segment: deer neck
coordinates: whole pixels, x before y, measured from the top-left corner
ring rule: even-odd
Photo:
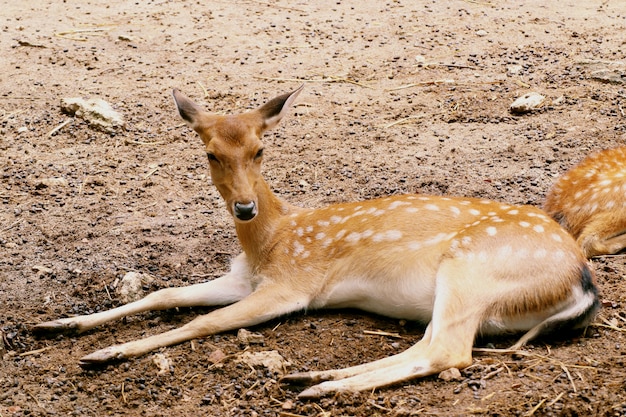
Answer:
[[[283,217],[291,213],[296,208],[277,197],[270,189],[265,181],[261,181],[258,185],[257,196],[258,194],[258,213],[256,217],[247,223],[235,222],[236,231],[241,245],[248,258],[254,264],[260,264],[266,256],[273,245],[274,237],[278,225]]]

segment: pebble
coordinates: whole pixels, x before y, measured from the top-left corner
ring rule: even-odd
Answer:
[[[61,108],[63,112],[83,119],[89,123],[94,128],[110,133],[114,132],[118,128],[124,126],[124,122],[122,117],[119,113],[115,111],[109,103],[99,98],[85,100],[81,98],[61,98]]]
[[[139,300],[144,296],[143,285],[152,282],[154,278],[150,275],[131,271],[124,275],[117,289],[118,294],[120,299],[123,303],[127,303]]]
[[[439,379],[446,381],[455,381],[462,380],[463,378],[461,374],[459,369],[455,368],[451,368],[441,372],[438,376]]]
[[[251,332],[245,329],[239,329],[237,334],[237,338],[239,342],[245,345],[256,344],[264,344],[264,338],[263,334]]]
[[[619,71],[606,69],[601,69],[591,73],[591,78],[598,81],[606,83],[617,84],[622,84],[626,83],[626,75]]]
[[[523,114],[528,113],[541,107],[545,101],[546,97],[536,92],[531,92],[522,96],[517,99],[511,104],[510,109],[511,113],[518,114]]]
[[[237,356],[237,361],[242,362],[252,367],[258,366],[262,366],[275,373],[282,374],[287,367],[291,366],[291,363],[283,358],[277,351],[273,350],[269,351],[256,352],[246,351]]]

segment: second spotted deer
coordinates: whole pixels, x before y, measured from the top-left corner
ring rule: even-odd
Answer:
[[[626,249],[626,147],[605,150],[592,154],[557,180],[547,196],[544,209],[577,239],[587,257],[619,253]]]
[[[243,253],[234,259],[230,272],[221,278],[187,287],[163,289],[133,303],[91,315],[64,318],[36,325],[35,330],[41,333],[83,332],[108,321],[149,310],[191,306],[225,305],[174,330],[96,351],[79,360],[85,366],[130,358],[192,339],[255,325],[292,312],[323,308],[357,308],[391,317],[420,321],[427,324],[423,338],[406,351],[380,360],[343,369],[297,373],[283,377],[285,383],[313,385],[299,395],[303,398],[319,397],[333,392],[369,390],[440,372],[450,368],[463,368],[472,364],[472,347],[477,334],[523,333],[514,349],[541,334],[584,327],[592,320],[599,306],[594,275],[574,239],[540,209],[479,199],[412,194],[312,208],[295,207],[275,195],[261,175],[261,165],[266,153],[260,137],[283,118],[303,87],[275,98],[255,110],[235,115],[217,115],[207,112],[175,89],[174,96],[180,115],[204,142],[213,183],[220,192],[233,219]]]

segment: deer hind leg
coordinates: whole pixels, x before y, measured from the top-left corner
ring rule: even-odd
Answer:
[[[468,295],[471,291],[464,291],[463,286],[457,286],[458,278],[467,274],[467,268],[460,268],[449,261],[449,267],[441,267],[437,279],[437,289],[435,297],[433,316],[423,338],[412,347],[399,354],[369,363],[343,369],[287,375],[282,381],[291,384],[302,384],[319,383],[300,393],[299,398],[317,398],[334,392],[345,391],[364,391],[438,373],[451,368],[464,368],[472,364],[472,346],[483,315],[483,304],[480,300]]]
[[[309,300],[308,296],[297,290],[293,290],[282,285],[274,285],[270,284],[258,289],[250,295],[235,303],[196,318],[184,326],[156,335],[99,350],[80,359],[80,366],[87,366],[106,363],[112,361],[121,360],[142,355],[161,347],[169,346],[193,339],[232,330],[255,325],[285,314],[300,310],[308,306]]]
[[[229,304],[241,300],[252,292],[247,266],[244,255],[240,255],[234,261],[230,272],[224,276],[205,283],[197,284],[185,287],[163,289],[150,294],[140,300],[106,311],[93,314],[60,319],[42,323],[33,327],[33,332],[43,335],[51,335],[61,333],[82,333],[104,323],[142,312],[154,310],[163,310],[178,307],[211,306]]]
[[[625,250],[626,248],[626,211],[622,211],[601,213],[595,216],[591,222],[586,225],[577,240],[587,258],[600,255],[615,254]]]

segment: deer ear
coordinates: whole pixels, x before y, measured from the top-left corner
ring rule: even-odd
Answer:
[[[173,96],[177,106],[179,114],[192,129],[195,129],[198,125],[199,117],[204,111],[201,107],[196,104],[177,89],[173,89]]]
[[[292,104],[303,89],[304,85],[301,85],[299,88],[289,93],[284,94],[274,98],[259,108],[257,110],[263,119],[264,123],[264,130],[270,129],[277,125],[279,122],[286,114]]]

